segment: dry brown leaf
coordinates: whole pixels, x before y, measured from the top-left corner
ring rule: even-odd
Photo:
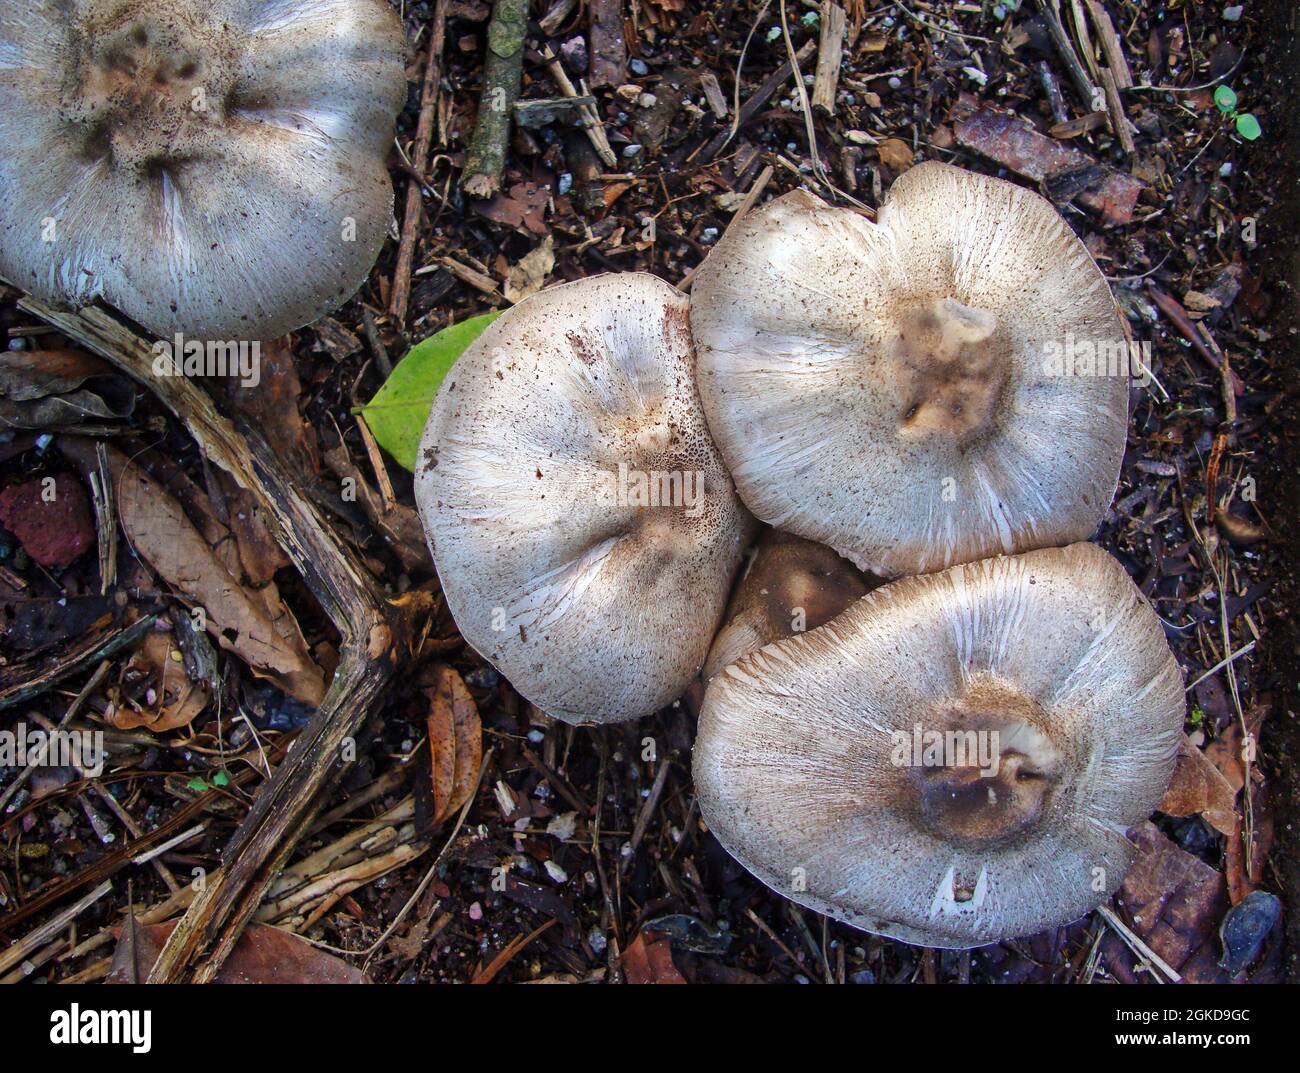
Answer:
[[[308,654],[296,623],[271,585],[261,590],[246,589],[223,565],[177,501],[164,487],[110,446],[108,452],[122,528],[131,547],[172,586],[203,608],[206,627],[220,645],[245,660],[254,671],[272,680],[287,693],[307,704],[318,705],[324,694],[324,676]]]
[[[285,930],[254,922],[245,929],[213,981],[222,984],[274,983],[281,984],[355,984],[372,982],[365,973]],[[106,983],[133,983],[147,976],[177,922],[171,922],[134,927],[134,943],[129,942],[125,934],[120,937]]]
[[[1174,775],[1162,801],[1158,807],[1160,811],[1172,816],[1181,817],[1199,814],[1218,831],[1229,836],[1236,830],[1237,820],[1235,808],[1236,791],[1212,761],[1186,737],[1178,756]]]
[[[260,586],[270,581],[278,570],[289,565],[290,560],[273,536],[260,504],[249,491],[239,486],[232,476],[224,471],[217,471],[216,476],[224,492],[231,531],[234,535],[243,576],[254,586]]]
[[[462,807],[474,792],[482,756],[482,732],[479,714],[474,700],[460,675],[451,667],[439,664],[434,671],[434,686],[424,692],[430,703],[427,721],[432,764],[434,800],[434,825],[439,824]]]
[[[244,388],[237,379],[225,382],[226,393],[232,404],[245,414],[271,447],[277,458],[296,474],[311,479],[319,476],[321,467],[318,443],[314,427],[302,417],[298,406],[302,390],[290,336],[259,343],[258,384]]]
[[[190,679],[170,633],[153,632],[147,635],[142,645],[129,659],[122,671],[123,678],[135,682],[134,691],[147,698],[149,689],[153,692],[153,704],[146,702],[137,707],[129,703],[117,703],[108,714],[112,725],[123,731],[141,727],[160,733],[189,725],[206,707],[211,699],[207,685]],[[144,689],[140,689],[139,680],[144,678]]]
[[[1117,904],[1137,933],[1159,956],[1191,982],[1227,982],[1217,966],[1217,925],[1228,905],[1223,874],[1174,844],[1148,820],[1128,832],[1138,851],[1116,897]],[[1113,935],[1107,939],[1105,961],[1113,971],[1121,964],[1131,964],[1132,956]]]
[[[1218,738],[1208,744],[1205,750],[1205,756],[1218,771],[1235,793],[1240,791],[1245,782],[1245,767],[1242,756],[1242,740],[1239,726],[1235,723],[1230,723],[1221,730]]]
[[[540,290],[549,276],[555,264],[553,236],[548,234],[544,241],[527,254],[515,265],[509,268],[502,292],[508,301],[516,303]]]
[[[1230,834],[1225,844],[1225,871],[1231,903],[1236,905],[1260,885],[1264,877],[1264,868],[1272,847],[1274,831],[1268,784],[1258,784],[1251,790],[1253,829],[1251,860],[1246,862],[1244,817]]]
[[[670,940],[664,937],[652,937],[642,930],[624,952],[621,963],[628,984],[687,984],[672,960],[672,949]]]
[[[634,186],[635,184],[631,182],[614,182],[605,186],[602,192],[602,196],[604,204],[607,209],[612,206],[615,201]]]
[[[902,140],[895,138],[890,138],[881,142],[877,148],[880,161],[897,176],[912,166],[913,158],[912,149]]]

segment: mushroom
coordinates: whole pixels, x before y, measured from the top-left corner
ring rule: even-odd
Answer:
[[[349,298],[366,279],[390,226],[393,192],[384,159],[406,94],[404,30],[385,0],[30,0],[0,13],[0,274],[52,305],[79,309],[101,298],[160,337],[273,338],[313,320]]]
[[[866,593],[878,579],[865,579],[849,562],[828,547],[771,528],[764,533],[738,583],[723,617],[724,625],[712,644],[702,674],[706,682],[714,677],[719,671],[757,648],[824,624]]]
[[[686,297],[648,273],[598,276],[541,291],[501,315],[459,358],[436,397],[418,455],[416,500],[448,605],[464,638],[540,710],[570,723],[611,722],[645,716],[677,698],[702,666],[753,523],[738,499],[707,429],[696,392]]]
[[[1124,832],[1155,809],[1173,772],[1185,712],[1181,674],[1155,613],[1115,559],[1090,543],[967,564],[889,584],[868,594],[830,623],[753,653],[719,673],[706,690],[694,753],[694,780],[703,816],[722,846],[763,882],[794,901],[868,931],[925,946],[967,948],[1068,923],[1090,911],[1117,888],[1134,854]]]
[[[1085,248],[1046,199],[1012,184],[932,161],[912,168],[894,183],[875,223],[801,190],[780,197],[732,228],[699,269],[692,288],[692,323],[698,354],[698,383],[708,422],[744,502],[761,521],[834,547],[863,569],[887,576],[927,572],[989,556],[1069,543],[1092,535],[1116,488],[1126,432],[1129,352],[1124,327],[1104,277]]]

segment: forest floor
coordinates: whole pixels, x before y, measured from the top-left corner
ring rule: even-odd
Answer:
[[[604,163],[572,110],[524,109],[508,147],[500,194],[469,199],[461,190],[461,166],[477,115],[489,6],[476,0],[402,6],[412,47],[409,100],[390,162],[413,275],[398,271],[399,240],[387,244],[366,285],[345,307],[267,348],[257,402],[225,392],[219,405],[257,423],[282,463],[348,551],[387,595],[427,594],[436,613],[418,656],[385,686],[361,732],[354,761],[318,802],[320,812],[257,916],[312,940],[300,948],[303,979],[347,978],[360,969],[376,981],[1190,982],[1281,979],[1285,929],[1295,911],[1295,70],[1287,4],[1064,3],[1065,44],[1030,0],[998,3],[848,0],[837,91],[828,110],[807,110],[789,74],[772,79],[794,50],[810,97],[828,5],[720,0],[559,0],[533,9],[526,36],[522,101],[562,97],[547,51],[593,97],[615,164]],[[1103,269],[1138,341],[1150,342],[1155,384],[1133,388],[1121,485],[1096,539],[1123,563],[1160,615],[1189,685],[1187,741],[1174,791],[1134,835],[1140,851],[1112,910],[1135,941],[1098,913],[1064,929],[966,952],[928,951],[875,937],[818,916],[776,896],[732,861],[702,825],[690,778],[691,698],[629,726],[576,729],[548,720],[459,639],[434,577],[414,513],[410,475],[371,443],[354,410],[383,384],[387,371],[420,339],[544,286],[606,271],[648,271],[676,284],[688,278],[757,186],[765,198],[802,186],[875,207],[895,177],[923,159],[1008,177],[1054,201]],[[172,411],[105,363],[60,392],[20,401],[13,372],[0,379],[0,491],[55,480],[91,504],[100,442],[150,473],[157,493],[96,516],[89,507],[54,534],[22,536],[24,511],[38,508],[14,492],[0,533],[0,730],[16,719],[104,730],[111,760],[97,779],[71,767],[41,769],[18,785],[17,767],[0,767],[0,980],[98,980],[138,972],[139,950],[160,942],[265,786],[268,765],[308,725],[345,642],[311,585],[290,563],[264,510],[208,459]],[[226,613],[276,621],[294,672],[273,682],[252,672],[247,653],[214,646],[191,622],[195,574],[220,577],[241,593]],[[75,347],[0,289],[0,328],[13,351],[40,371],[42,355]],[[477,723],[484,760],[463,811],[449,810],[430,755],[442,757]],[[151,550],[187,518],[209,550],[184,565]],[[26,542],[61,541],[81,550],[66,567],[41,567]],[[1128,66],[1127,88],[1085,97],[1082,85]],[[441,63],[433,93],[420,92],[441,14]],[[421,111],[433,125],[428,161],[410,163]],[[423,212],[404,220],[408,185],[418,183]],[[130,935],[137,966],[124,968],[119,934]],[[140,864],[138,845],[169,846]],[[1215,102],[1221,86],[1235,94],[1234,110]],[[278,940],[248,931],[240,947]]]

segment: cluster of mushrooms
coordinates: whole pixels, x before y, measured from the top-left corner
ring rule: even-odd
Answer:
[[[706,685],[693,761],[699,804],[712,833],[755,875],[786,897],[866,930],[933,947],[969,947],[1070,922],[1116,890],[1134,852],[1124,833],[1156,806],[1172,772],[1184,714],[1181,675],[1154,613],[1117,562],[1088,542],[1116,489],[1128,419],[1125,375],[1065,375],[1044,365],[1047,348],[1122,341],[1125,326],[1090,254],[1046,201],[1012,184],[927,162],[897,179],[875,221],[796,190],[732,226],[695,275],[690,298],[650,274],[604,275],[544,290],[507,311],[459,358],[436,397],[418,459],[416,497],[447,603],[465,639],[542,711],[576,725],[638,719],[678,699],[702,672]],[[406,91],[403,27],[383,0],[34,0],[0,9],[0,275],[60,308],[107,302],[157,336],[269,339],[310,322],[351,296],[367,277],[390,225],[393,194],[384,159]],[[953,746],[976,740],[974,761]]]
[[[1065,924],[1092,910],[1118,887],[1134,853],[1125,831],[1151,814],[1172,775],[1184,714],[1182,677],[1155,613],[1118,562],[1089,542],[1116,489],[1127,429],[1128,370],[1088,368],[1077,376],[1043,359],[1063,346],[1123,344],[1125,330],[1103,274],[1048,201],[1013,184],[930,161],[898,178],[874,221],[799,190],[777,198],[733,226],[697,271],[689,297],[647,273],[603,275],[546,289],[505,312],[460,357],[437,393],[417,460],[416,498],[448,606],[466,640],[540,710],[572,724],[608,723],[644,717],[681,696],[702,670],[706,685],[693,757],[695,787],[707,826],[738,861],[781,895],[862,929],[921,945],[964,949]]]

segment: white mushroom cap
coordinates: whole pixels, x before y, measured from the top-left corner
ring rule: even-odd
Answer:
[[[724,624],[710,648],[702,674],[706,682],[725,667],[766,644],[818,627],[836,616],[880,581],[864,577],[851,563],[826,546],[769,528],[763,535],[736,586],[723,617]]]
[[[457,361],[435,400],[417,460],[416,499],[448,605],[464,638],[544,712],[572,723],[611,722],[646,715],[677,698],[701,668],[752,525],[707,431],[695,386],[686,297],[648,273],[599,276],[541,291],[503,314]]]
[[[272,338],[302,325],[348,299],[366,279],[389,228],[393,194],[385,163],[395,117],[406,99],[404,28],[386,0],[23,0],[0,10],[0,274],[49,303],[77,308],[102,298],[156,334],[225,339]]]
[[[761,520],[835,548],[865,569],[888,576],[930,571],[988,556],[1068,543],[1092,534],[1116,488],[1127,424],[1128,352],[1124,328],[1105,280],[1086,249],[1046,200],[1017,186],[939,163],[924,163],[896,180],[875,222],[800,190],[783,196],[742,220],[705,260],[692,285],[692,323],[698,354],[699,386],[707,418],[743,500]],[[1088,354],[1114,360],[1117,375],[1060,375]]]
[[[862,929],[921,945],[964,949],[1065,924],[1090,911],[1118,887],[1134,853],[1124,832],[1155,809],[1171,776],[1182,733],[1184,702],[1181,674],[1154,612],[1117,562],[1092,544],[982,561],[892,583],[870,593],[820,629],[763,648],[723,671],[706,690],[694,755],[694,779],[704,819],[723,846],[762,881],[788,898]]]

